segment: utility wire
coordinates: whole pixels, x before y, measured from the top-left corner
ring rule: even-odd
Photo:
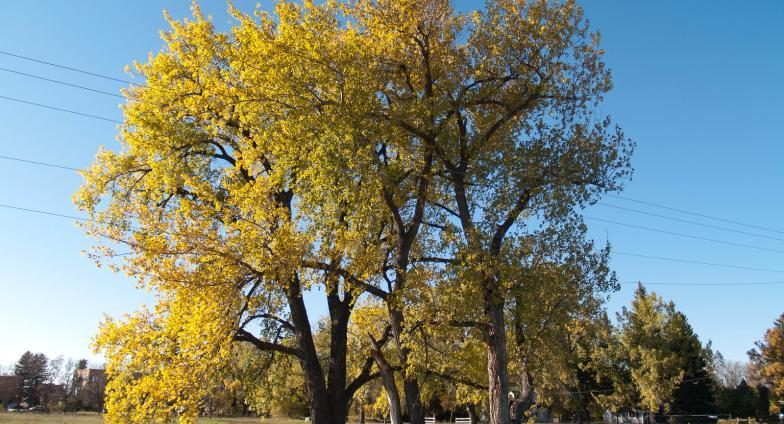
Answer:
[[[624,281],[620,284],[636,284],[640,283],[644,286],[649,285],[661,285],[684,286],[739,286],[762,285],[777,285],[784,284],[784,281],[756,282],[656,282],[634,281]]]
[[[21,207],[5,204],[0,204],[1,208],[23,211],[53,216],[65,218],[78,220],[87,222],[92,220],[87,218],[64,214],[34,209]]]
[[[731,232],[779,241],[784,241],[784,238],[770,236],[739,230],[713,225],[698,222],[654,213],[639,210],[605,203],[601,202],[597,202],[597,204],[608,207],[656,217],[689,224]]]
[[[76,88],[93,92],[124,99],[124,96],[118,94],[100,90],[80,85],[70,83],[58,80],[48,78],[36,75],[0,67],[0,71],[21,75],[41,80]]]
[[[780,273],[784,273],[784,270],[780,270],[734,265],[706,262],[684,259],[668,257],[640,254],[616,250],[612,250],[612,254],[622,255],[653,259],[666,261],[670,261],[694,264],[730,268],[747,270]]]
[[[88,71],[81,69],[67,66],[22,55],[12,53],[4,51],[0,51],[0,54],[47,65],[96,77],[123,83],[135,85],[143,87],[148,87],[147,85],[113,77]]]
[[[60,111],[91,118],[120,124],[124,122],[113,119],[89,114],[71,110],[43,104],[28,101],[5,96],[0,95],[0,99],[2,99],[21,103],[35,106],[55,110]]]
[[[664,209],[701,217],[748,227],[753,228],[784,234],[784,231],[766,227],[723,218],[713,216],[663,205],[651,202],[639,200],[607,193],[607,196],[619,199]]]
[[[76,171],[80,171],[80,169],[66,166],[47,163],[43,162],[35,161],[19,158],[1,155],[0,154],[0,159],[21,162],[25,163],[62,169]]]
[[[774,249],[739,243],[715,239],[693,235],[675,232],[633,224],[629,224],[621,222],[599,218],[593,217],[585,216],[586,219],[613,224],[650,231],[673,235],[723,244],[746,248],[779,253],[784,253],[784,250]]]

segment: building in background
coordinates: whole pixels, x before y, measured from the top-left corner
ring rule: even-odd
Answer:
[[[19,377],[15,376],[0,376],[0,404],[6,407],[11,404],[16,404],[19,400],[17,395],[20,382]]]
[[[83,408],[98,411],[103,411],[104,407],[104,400],[106,384],[107,383],[105,370],[101,369],[87,368],[79,368],[74,371],[74,387],[76,396],[79,400]]]

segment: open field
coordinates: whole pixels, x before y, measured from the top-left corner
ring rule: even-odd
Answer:
[[[104,422],[99,414],[92,413],[64,414],[11,413],[0,413],[0,424],[88,424],[96,424]],[[258,418],[220,418],[206,419],[200,419],[199,423],[210,424],[257,424],[261,423],[270,424],[302,424],[304,421],[280,419],[270,419],[262,420]]]

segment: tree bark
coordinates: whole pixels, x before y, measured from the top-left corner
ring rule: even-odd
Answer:
[[[416,378],[410,379],[406,378],[404,381],[404,387],[406,399],[406,403],[409,414],[409,419],[411,424],[424,424],[425,412],[421,400],[421,396],[418,381]]]
[[[346,302],[341,300],[337,293],[330,293],[327,298],[330,314],[330,356],[328,365],[327,384],[327,391],[330,398],[330,404],[332,411],[332,419],[335,424],[343,424],[347,421],[349,399],[346,393],[346,363],[347,341],[348,324],[350,313],[350,308]]]
[[[487,362],[489,382],[489,416],[491,424],[510,424],[508,370],[508,361],[506,351],[506,337],[503,308],[504,304],[503,300],[495,299],[496,295],[492,290],[485,293],[485,314],[490,326],[488,331],[487,346],[488,361]]]
[[[311,421],[316,424],[333,424],[329,397],[327,391],[323,370],[319,362],[305,305],[299,291],[292,288],[287,295],[292,322],[295,328],[294,332],[298,343],[298,349],[300,353],[299,360],[304,376],[305,384],[309,407]]]
[[[371,353],[380,372],[384,389],[388,399],[390,411],[390,416],[391,424],[403,424],[401,402],[397,386],[395,385],[394,371],[389,363],[383,355],[377,342],[370,336],[369,336],[372,347]]]
[[[404,375],[403,382],[403,386],[407,412],[408,412],[410,424],[424,424],[424,412],[421,401],[421,396],[418,381],[416,378]],[[390,324],[400,359],[400,364],[406,364],[410,350],[401,344],[401,336],[403,324],[403,316],[401,312],[390,306],[389,308]]]

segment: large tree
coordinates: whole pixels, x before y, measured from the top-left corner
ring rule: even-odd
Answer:
[[[456,59],[445,60],[459,77],[457,82],[450,81],[448,72],[434,72],[436,82],[433,91],[440,94],[444,105],[433,134],[428,127],[414,129],[433,144],[438,160],[445,170],[438,180],[447,194],[445,207],[457,225],[455,237],[449,237],[463,283],[475,285],[483,316],[478,325],[486,333],[489,416],[492,423],[506,423],[510,420],[508,396],[509,388],[505,304],[515,286],[527,236],[560,225],[572,225],[580,220],[577,210],[595,201],[604,192],[619,189],[621,181],[628,175],[631,144],[607,117],[596,118],[595,107],[611,86],[610,74],[601,59],[602,52],[598,45],[598,35],[590,32],[580,9],[572,3],[498,1],[488,3],[486,12],[473,15],[466,44]]]
[[[373,99],[358,82],[357,37],[337,21],[331,7],[280,3],[275,16],[261,15],[258,20],[232,11],[241,23],[229,34],[219,34],[196,7],[193,20],[171,23],[172,29],[164,34],[165,48],[136,69],[146,78],[146,84],[129,88],[121,137],[121,152],[101,151],[76,199],[79,206],[93,215],[87,230],[131,248],[121,268],[160,298],[154,310],[144,310],[124,320],[105,322],[97,342],[106,351],[111,378],[107,404],[110,420],[153,420],[176,414],[193,421],[205,394],[204,381],[213,381],[236,342],[250,343],[260,351],[292,356],[301,366],[312,420],[318,423],[345,423],[349,399],[372,376],[370,365],[349,377],[346,368],[347,327],[356,298],[367,292],[384,295],[378,285],[381,247],[385,242],[385,222],[374,213],[380,209],[374,182],[360,171],[374,155],[375,140],[360,140],[361,130],[374,131],[354,122],[351,108],[367,114],[363,103]],[[330,316],[329,360],[320,360],[303,294],[320,287]]]
[[[350,401],[362,385],[382,373],[384,362],[398,364],[406,408],[413,424],[424,421],[418,374],[409,365],[417,322],[405,318],[420,289],[433,285],[441,267],[448,263],[477,296],[483,315],[478,331],[485,332],[491,421],[500,424],[509,422],[504,300],[521,256],[521,233],[580,221],[574,210],[593,201],[604,191],[617,189],[629,170],[630,143],[605,117],[595,118],[594,107],[611,85],[597,42],[575,4],[503,0],[488,2],[485,12],[457,14],[447,0],[360,0],[343,3],[279,2],[272,13],[245,14],[230,9],[238,24],[228,33],[219,33],[195,6],[193,19],[170,22],[162,50],[135,68],[146,82],[128,88],[118,152],[100,151],[75,202],[92,216],[85,229],[107,241],[94,256],[117,266],[158,297],[158,305],[117,321],[106,321],[96,344],[109,358],[108,419],[116,421],[164,419],[174,415],[193,421],[208,390],[200,383],[216,377],[238,341],[294,360],[301,366],[311,417],[317,424],[345,422]],[[379,349],[348,367],[348,329],[356,302],[370,296],[386,306],[385,330],[396,349]],[[320,358],[304,297],[308,291],[324,297],[329,316],[327,360]],[[128,245],[122,264],[115,263],[114,243]]]

